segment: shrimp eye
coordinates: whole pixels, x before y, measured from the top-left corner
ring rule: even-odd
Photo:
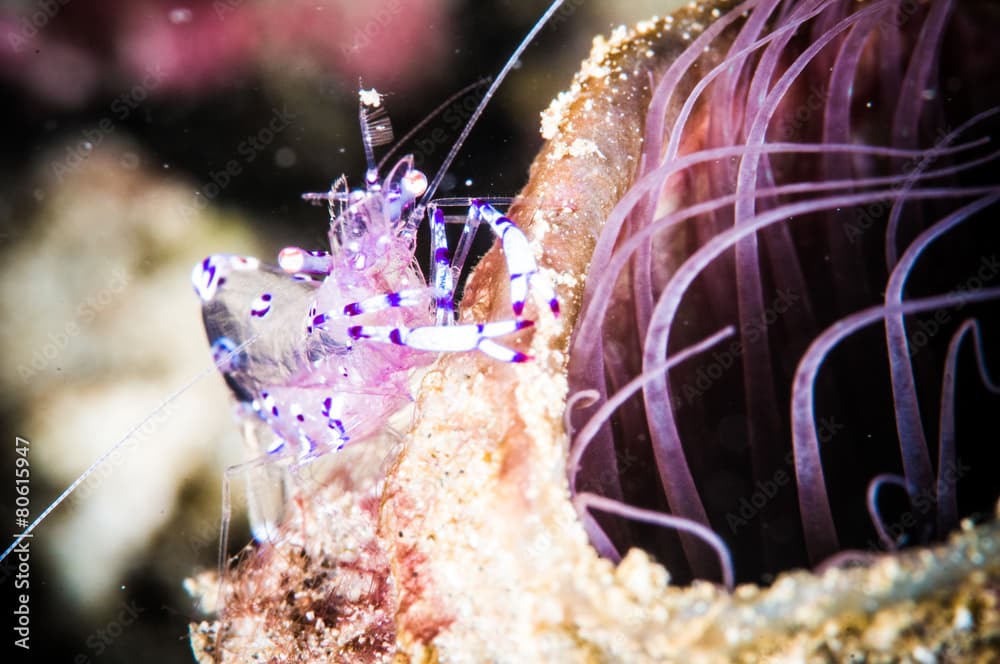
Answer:
[[[419,197],[427,190],[428,184],[428,180],[425,174],[421,171],[412,168],[402,177],[402,185],[406,192],[415,198]]]

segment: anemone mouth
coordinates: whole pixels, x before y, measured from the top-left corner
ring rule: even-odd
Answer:
[[[986,2],[869,2],[752,0],[733,7],[690,44],[655,84],[646,121],[642,157],[632,186],[606,221],[595,250],[570,355],[570,392],[593,391],[573,405],[570,484],[594,545],[611,558],[636,545],[657,555],[677,581],[721,577],[717,555],[696,528],[713,530],[731,553],[737,580],[767,582],[783,569],[814,566],[844,551],[877,552],[940,540],[964,518],[991,513],[1000,491],[994,467],[999,350],[990,341],[1000,337],[1000,186],[997,173],[1000,93],[990,81],[996,48],[989,40],[1000,14]],[[670,515],[685,528],[669,531],[636,513]]]

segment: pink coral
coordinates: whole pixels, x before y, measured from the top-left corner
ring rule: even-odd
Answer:
[[[155,71],[159,78],[157,92],[206,93],[264,67],[299,67],[353,79],[359,76],[375,86],[391,84],[398,93],[418,83],[444,49],[441,39],[429,39],[428,25],[447,33],[448,18],[441,0],[384,0],[361,4],[340,1],[316,2],[261,3],[242,0],[194,0],[182,5],[166,0],[144,0],[111,4],[50,2],[32,12],[0,11],[0,73],[47,102],[69,108],[79,107],[104,86],[122,79],[137,82]]]

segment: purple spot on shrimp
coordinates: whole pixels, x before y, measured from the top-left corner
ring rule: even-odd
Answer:
[[[271,410],[272,414],[275,418],[279,416],[279,410],[277,406],[273,406]]]
[[[437,298],[436,303],[437,308],[452,311],[454,310],[454,302],[450,297],[446,297],[442,296],[442,297]]]
[[[392,343],[399,345],[403,345],[403,341],[401,333],[399,329],[395,327],[389,334],[389,338]]]
[[[337,432],[337,439],[343,442],[337,448],[338,451],[340,449],[350,440],[346,433],[344,426],[341,420],[337,419],[331,419],[328,423],[328,428],[333,431]]]
[[[520,316],[523,312],[524,307],[525,305],[524,301],[516,301],[512,303],[513,310],[516,316]]]
[[[402,296],[398,293],[390,293],[385,296],[387,304],[391,307],[399,307],[402,300]]]
[[[252,316],[263,318],[270,312],[271,307],[269,303],[272,299],[272,295],[269,293],[264,293],[259,297],[257,298],[251,306],[252,307],[250,312]]]
[[[353,316],[360,315],[363,311],[361,306],[359,302],[354,302],[344,307],[344,314],[347,316]]]
[[[216,363],[220,362],[226,354],[230,353],[235,349],[235,345],[233,341],[227,337],[218,337],[212,344],[211,349],[213,358]]]
[[[534,322],[530,320],[518,320],[516,323],[516,330],[520,330],[528,327],[532,327],[534,324]]]
[[[349,326],[347,331],[348,336],[352,339],[356,339],[369,338],[363,331],[363,326]]]
[[[445,247],[440,247],[435,252],[435,261],[438,263],[448,263],[450,259],[450,254],[449,250]]]
[[[522,363],[530,360],[530,356],[524,353],[519,352],[515,352],[510,361],[516,363]]]

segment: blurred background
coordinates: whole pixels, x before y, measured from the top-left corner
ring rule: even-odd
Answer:
[[[492,76],[547,5],[545,0],[418,0],[164,1],[9,0],[0,4],[0,299],[3,363],[0,375],[0,518],[6,533],[20,532],[15,516],[15,462],[20,448],[30,464],[30,511],[33,518],[97,457],[148,416],[134,437],[38,529],[30,544],[29,589],[17,588],[18,560],[0,562],[0,583],[6,603],[3,650],[25,659],[76,662],[191,662],[186,624],[203,618],[182,587],[185,578],[215,567],[222,470],[243,455],[226,388],[211,368],[197,301],[188,281],[192,264],[213,252],[243,253],[271,260],[284,245],[325,247],[327,212],[301,202],[301,192],[325,190],[341,172],[359,186],[364,165],[357,123],[357,81],[382,91],[398,138],[450,95],[481,78]],[[570,0],[523,57],[450,169],[440,196],[513,195],[524,184],[532,156],[539,146],[538,114],[570,80],[594,35],[668,9],[671,3]],[[429,175],[434,173],[478,98],[478,90],[459,99],[403,147]],[[14,647],[13,598],[29,593],[31,651]],[[236,544],[250,539],[242,519],[231,533]]]

